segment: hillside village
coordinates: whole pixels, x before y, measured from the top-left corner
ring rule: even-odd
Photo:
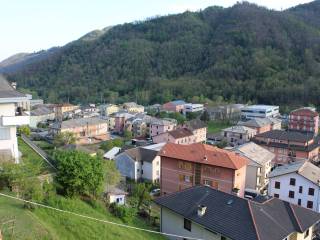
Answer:
[[[282,115],[278,106],[233,104],[217,106],[175,100],[162,104],[143,106],[136,103],[74,105],[69,103],[49,103],[20,92],[16,83],[1,77],[0,90],[0,160],[1,164],[0,181],[1,192],[16,197],[57,207],[52,199],[67,201],[70,196],[84,202],[97,202],[105,215],[123,223],[169,234],[169,239],[181,239],[174,236],[187,238],[224,240],[228,239],[251,240],[315,239],[319,233],[320,209],[319,126],[319,115],[313,107],[303,107],[293,110],[287,115]],[[4,225],[0,225],[2,236],[6,239],[15,235]],[[41,217],[39,207],[24,203],[25,208]],[[161,236],[149,233],[144,236],[135,236],[142,239],[156,239]],[[28,175],[16,173],[28,169]],[[15,227],[19,229],[19,220]],[[50,237],[43,233],[42,237]]]

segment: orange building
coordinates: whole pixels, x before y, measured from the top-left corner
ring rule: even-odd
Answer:
[[[318,134],[319,122],[319,114],[312,108],[311,108],[305,107],[307,108],[303,108],[297,109],[291,112],[289,116],[289,120],[288,129],[293,130],[305,132],[311,132],[315,134],[316,135]]]
[[[197,185],[208,185],[216,189],[229,193],[234,193],[243,198],[244,193],[246,173],[246,169],[248,163],[246,159],[235,152],[231,152],[211,146],[199,143],[187,145],[168,143],[162,149],[159,154],[161,157],[161,174],[160,178],[161,188],[161,194],[167,194],[175,192]]]

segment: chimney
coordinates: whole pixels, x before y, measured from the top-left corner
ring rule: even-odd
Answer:
[[[16,82],[12,82],[11,84],[12,88],[16,89],[17,85],[17,83]]]
[[[199,217],[201,217],[205,215],[207,207],[203,205],[199,205],[197,211],[198,218]]]
[[[206,155],[205,155],[203,159],[205,161],[209,160],[208,159]]]

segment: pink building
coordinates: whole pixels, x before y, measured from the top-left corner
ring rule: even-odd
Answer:
[[[174,100],[176,101],[172,101],[164,104],[162,107],[163,110],[171,112],[178,112],[183,113],[184,109],[186,103],[182,100]]]
[[[126,112],[122,113],[121,114],[120,112],[115,114],[115,124],[114,131],[120,133],[122,133],[124,130],[126,122],[126,120],[134,116],[134,115],[127,113]]]
[[[196,143],[196,138],[191,131],[185,128],[182,128],[174,130],[168,132],[162,133],[153,137],[152,139],[154,143],[161,143],[168,142],[166,143],[185,144],[189,144]]]
[[[154,119],[150,124],[150,137],[154,137],[155,136],[166,132],[171,131],[175,129],[177,125],[177,121],[174,119]]]
[[[319,122],[319,114],[312,108],[301,108],[295,110],[290,113],[289,118],[289,122],[288,126],[290,130],[293,130],[305,132],[311,132],[315,134],[316,135],[318,134]]]
[[[239,196],[243,197],[244,195],[247,161],[245,158],[236,153],[227,151],[219,148],[199,143],[188,145],[183,145],[168,143],[164,147],[159,154],[161,157],[161,174],[160,178],[161,188],[161,194],[167,194],[175,192],[197,185],[208,185],[216,189],[229,193],[235,193]]]

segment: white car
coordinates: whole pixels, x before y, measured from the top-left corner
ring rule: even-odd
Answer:
[[[160,189],[159,188],[155,188],[157,189],[153,189],[150,193],[150,196],[159,196],[160,194]]]

